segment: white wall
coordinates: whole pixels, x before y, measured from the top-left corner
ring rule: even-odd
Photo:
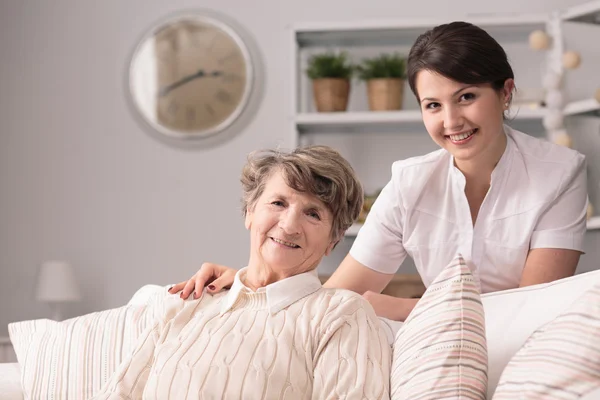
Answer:
[[[367,3],[355,1],[206,0],[202,2],[182,0],[160,1],[139,0],[90,2],[77,1],[7,0],[0,2],[0,266],[0,336],[5,335],[7,322],[49,316],[49,309],[34,299],[35,279],[40,262],[53,258],[67,259],[75,265],[85,300],[69,309],[71,315],[122,305],[139,286],[146,283],[167,283],[187,279],[205,259],[239,267],[247,260],[248,240],[239,211],[239,173],[246,154],[257,148],[290,144],[288,86],[284,83],[289,77],[289,45],[285,27],[294,22],[321,20],[328,21],[374,18],[439,17],[453,19],[467,13],[515,12],[542,12],[581,3],[577,0],[444,1],[412,2],[373,0]],[[157,141],[144,130],[128,106],[125,76],[129,57],[138,39],[152,23],[170,13],[200,6],[226,13],[243,25],[260,48],[266,81],[258,111],[244,131],[222,145],[208,149],[181,150]],[[339,260],[350,244],[344,243],[329,263],[328,269]],[[593,233],[587,244],[591,250],[599,246]],[[592,269],[589,254],[584,268]]]

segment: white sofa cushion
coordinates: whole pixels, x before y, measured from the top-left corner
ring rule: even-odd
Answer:
[[[486,317],[486,331],[489,361],[488,382],[488,398],[491,398],[502,373],[508,363],[535,330],[553,320],[571,306],[574,301],[583,293],[600,281],[600,270],[586,273],[549,283],[481,295]]]
[[[393,354],[391,380],[391,399],[484,399],[487,387],[487,358],[484,315],[480,298],[479,287],[462,257],[458,256],[444,269],[429,287],[397,334]]]
[[[579,399],[584,395],[600,387],[600,284],[597,284],[574,302],[567,310],[552,321],[538,329],[532,334],[524,345],[510,361],[503,373],[493,398],[499,400],[520,398],[529,399]]]
[[[20,371],[19,364],[15,363],[0,363],[0,400],[23,400],[23,393],[20,382]]]

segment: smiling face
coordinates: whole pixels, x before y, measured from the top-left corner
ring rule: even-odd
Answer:
[[[333,217],[331,211],[318,199],[314,196],[297,191],[289,187],[280,169],[276,169],[269,176],[262,193],[255,203],[247,211],[245,222],[246,228],[250,230],[251,238],[251,251],[249,267],[257,266],[266,267],[275,274],[282,276],[292,276],[312,270],[316,268],[324,255],[329,255],[334,245],[332,238],[332,227]]]
[[[416,90],[418,94],[424,123],[428,132],[434,141],[453,155],[457,163],[468,161],[487,160],[493,159],[496,163],[504,151],[506,140],[503,131],[503,112],[508,108],[508,104],[514,83],[512,79],[507,79],[503,88],[500,92],[493,89],[490,84],[471,85],[459,83],[429,70],[421,70],[416,77]]]

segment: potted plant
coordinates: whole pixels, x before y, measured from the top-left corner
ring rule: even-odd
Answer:
[[[329,52],[312,55],[308,61],[307,75],[312,81],[314,101],[318,112],[331,112],[346,111],[347,107],[350,89],[350,80],[354,71],[354,67],[349,60],[347,54],[343,52],[338,53]]]
[[[402,108],[402,104],[403,92],[406,69],[405,59],[397,53],[392,54],[382,54],[376,57],[368,59],[364,59],[356,68],[358,74],[358,78],[367,82],[367,86],[370,110],[375,111],[394,110],[398,110]]]

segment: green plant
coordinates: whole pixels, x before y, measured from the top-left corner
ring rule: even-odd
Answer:
[[[385,54],[385,53],[376,57],[365,59],[356,68],[359,79],[364,80],[383,78],[397,78],[404,79],[406,76],[406,61],[403,57],[396,53],[392,54]]]
[[[350,61],[346,53],[344,52],[336,53],[329,52],[325,53],[317,54],[311,56],[308,61],[307,76],[312,79],[329,78],[336,78],[349,79],[353,76],[354,70],[354,66]]]

